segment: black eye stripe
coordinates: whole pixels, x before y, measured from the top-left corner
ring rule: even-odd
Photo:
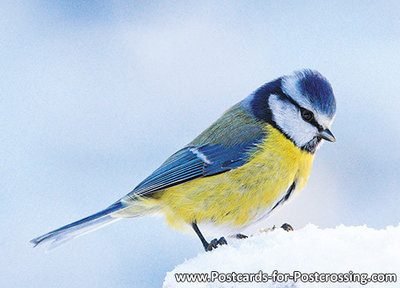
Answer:
[[[304,120],[309,123],[316,127],[319,131],[322,131],[323,129],[321,125],[317,122],[315,118],[314,113],[304,108],[300,108],[300,109],[302,116],[303,120]],[[306,112],[310,113],[310,119],[305,118],[303,115],[304,112]]]
[[[310,112],[314,115],[312,112],[302,107],[293,99],[282,91],[279,95],[280,96],[286,99],[291,103],[298,108],[301,113],[302,110],[306,110]],[[323,129],[323,128],[316,120],[314,116],[311,121],[306,121],[316,127],[319,130],[317,131],[322,131]]]

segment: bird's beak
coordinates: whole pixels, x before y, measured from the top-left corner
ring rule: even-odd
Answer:
[[[329,141],[330,142],[336,142],[336,138],[335,137],[329,129],[325,129],[325,130],[320,131],[318,135],[320,137],[325,140]]]

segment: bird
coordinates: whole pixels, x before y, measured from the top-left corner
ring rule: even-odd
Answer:
[[[261,221],[277,211],[303,189],[309,177],[315,153],[324,141],[335,142],[336,140],[330,129],[336,113],[336,101],[331,85],[328,80],[317,71],[309,69],[302,69],[268,82],[264,84],[244,99],[230,108],[218,119],[188,144],[168,158],[162,165],[146,178],[129,193],[101,211],[31,240],[34,246],[47,243],[51,249],[67,241],[124,218],[130,218],[159,213],[163,214],[167,223],[173,228],[196,232],[206,252],[228,243],[225,236],[246,238],[241,232],[251,226],[258,226]],[[204,235],[215,235],[221,233],[222,237],[207,241]]]

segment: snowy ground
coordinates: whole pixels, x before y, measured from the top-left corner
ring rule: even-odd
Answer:
[[[309,223],[305,228],[292,232],[287,232],[280,229],[270,232],[263,232],[244,240],[230,240],[230,245],[220,247],[212,252],[199,254],[197,257],[187,260],[165,276],[164,288],[183,287],[399,287],[400,283],[400,224],[396,227],[390,226],[383,230],[376,230],[365,226],[351,227],[339,226],[334,229],[321,229]],[[362,285],[357,282],[337,283],[328,283],[324,282],[304,283],[299,280],[295,283],[291,281],[281,283],[269,281],[262,283],[219,282],[217,278],[213,283],[177,283],[175,273],[209,273],[213,271],[228,273],[259,273],[260,270],[270,276],[275,269],[280,273],[287,273],[292,276],[294,271],[309,273],[308,277],[312,277],[311,273],[349,273],[337,277],[351,277],[356,278],[355,273],[368,273],[368,277],[372,277],[372,273],[396,273],[397,283],[370,283]],[[248,276],[236,274],[218,276],[214,273],[214,277],[229,277],[237,279]],[[275,272],[276,279],[284,276]]]

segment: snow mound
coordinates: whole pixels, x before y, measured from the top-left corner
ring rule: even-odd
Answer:
[[[292,232],[287,232],[282,229],[260,233],[244,240],[228,240],[230,245],[223,246],[211,252],[203,253],[179,265],[172,271],[167,273],[164,283],[163,288],[188,287],[192,288],[199,287],[307,287],[400,287],[400,224],[396,227],[390,226],[382,230],[371,229],[365,226],[347,227],[342,225],[332,229],[322,229],[310,224],[303,228]],[[214,277],[214,282],[189,282],[188,277],[209,277]],[[296,281],[288,277],[285,282],[283,277],[296,276]],[[191,276],[175,273],[198,273]],[[251,282],[244,282],[253,277]]]

